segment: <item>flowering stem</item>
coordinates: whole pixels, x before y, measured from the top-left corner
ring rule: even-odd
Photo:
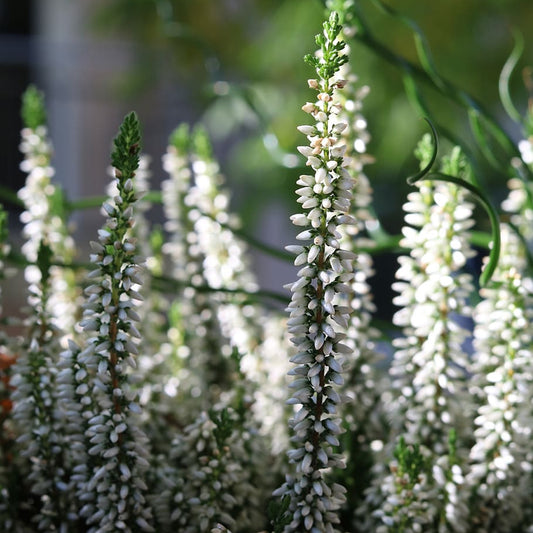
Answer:
[[[93,390],[101,413],[89,419],[85,434],[93,445],[87,452],[93,458],[92,477],[87,484],[88,500],[99,509],[92,515],[88,512],[88,524],[98,522],[102,531],[125,529],[132,532],[153,530],[148,521],[151,517],[151,508],[144,504],[144,483],[137,481],[148,466],[144,435],[137,425],[135,415],[139,410],[128,384],[127,366],[136,367],[134,356],[139,352],[133,338],[141,336],[134,324],[141,319],[134,309],[133,301],[142,299],[137,289],[142,283],[135,239],[130,235],[133,224],[133,208],[136,198],[133,182],[139,163],[140,128],[136,115],[132,112],[125,119],[115,140],[111,158],[115,172],[117,193],[102,205],[108,216],[105,226],[98,232],[98,242],[91,243],[94,252],[90,258],[97,268],[88,274],[96,282],[85,289],[88,297],[81,324],[86,332],[94,332],[84,353],[88,367],[96,367]],[[105,501],[99,497],[104,487],[109,494]],[[114,509],[118,500],[121,511],[118,516]]]
[[[339,225],[355,223],[349,213],[352,197],[353,179],[345,167],[349,162],[344,157],[346,147],[340,135],[347,125],[337,116],[342,110],[335,92],[345,86],[346,81],[340,78],[339,69],[347,60],[338,14],[334,11],[315,40],[321,49],[316,56],[306,56],[306,61],[315,68],[318,78],[309,80],[309,87],[318,91],[317,102],[304,104],[303,109],[315,119],[315,124],[300,126],[299,130],[307,136],[310,145],[297,148],[306,158],[312,174],[299,176],[297,194],[304,213],[291,216],[294,225],[305,228],[296,238],[308,244],[286,247],[297,255],[294,265],[302,267],[298,274],[299,278],[291,287],[292,297],[290,305],[289,331],[298,353],[290,360],[297,365],[289,374],[296,376],[291,386],[295,390],[289,403],[301,406],[290,423],[294,432],[293,441],[299,446],[289,452],[290,461],[296,464],[296,476],[274,493],[279,495],[290,494],[292,519],[286,531],[335,531],[332,526],[339,521],[335,513],[344,500],[344,489],[339,485],[329,485],[325,479],[324,469],[334,467],[344,468],[343,460],[333,453],[332,447],[340,445],[337,436],[341,432],[339,422],[335,417],[340,397],[334,387],[343,384],[341,354],[350,351],[341,341],[345,336],[336,326],[346,327],[350,310],[344,303],[346,294],[351,292],[349,284],[353,277],[353,261],[356,255],[341,248]]]

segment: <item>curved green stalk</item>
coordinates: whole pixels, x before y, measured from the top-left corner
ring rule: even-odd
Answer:
[[[473,180],[476,185],[479,185],[476,176],[482,173],[475,171],[478,166],[473,156],[471,151],[463,140],[451,131],[440,124],[437,124],[431,114],[428,106],[420,92],[419,88],[413,75],[408,69],[404,73],[403,79],[405,91],[408,98],[415,109],[424,117],[431,117],[431,121],[436,124],[441,135],[450,141],[454,145],[460,146],[462,151],[466,155],[470,165],[473,169]]]
[[[517,110],[512,101],[509,90],[509,84],[510,78],[524,50],[524,39],[522,33],[516,30],[513,32],[514,42],[514,46],[511,53],[505,63],[501,71],[498,84],[499,94],[502,105],[509,116],[512,120],[518,123],[522,122],[522,114]]]
[[[430,172],[431,168],[436,160],[438,149],[438,136],[435,128],[429,119],[425,118],[430,127],[433,138],[433,151],[430,162],[421,170],[416,174],[407,178],[407,184],[412,185],[423,179],[430,181],[440,181],[452,183],[460,186],[466,189],[481,203],[488,215],[491,223],[492,247],[490,251],[488,262],[480,277],[480,285],[485,286],[492,276],[496,268],[499,258],[501,245],[499,219],[497,212],[488,198],[479,187],[461,178],[438,172]]]
[[[431,121],[428,118],[424,117],[424,119],[428,124],[430,126],[433,139],[433,151],[430,160],[427,165],[414,175],[407,178],[407,184],[412,185],[426,176],[430,171],[432,167],[436,160],[438,151],[438,136],[435,128]]]
[[[431,172],[426,179],[433,181],[440,181],[452,183],[460,186],[466,189],[481,203],[488,215],[491,223],[492,247],[489,254],[489,261],[480,276],[480,285],[485,287],[491,278],[497,266],[499,258],[501,245],[500,236],[499,217],[491,202],[479,188],[463,179],[445,174],[440,172]]]

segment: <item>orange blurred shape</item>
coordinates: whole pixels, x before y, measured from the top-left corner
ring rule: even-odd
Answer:
[[[5,354],[1,352],[0,353],[0,371],[5,370],[14,364],[16,357]]]

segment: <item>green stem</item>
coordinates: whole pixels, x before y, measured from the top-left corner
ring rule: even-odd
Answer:
[[[0,200],[1,200],[19,207],[24,207],[24,202],[18,197],[16,192],[5,186],[0,185]]]
[[[498,87],[501,103],[507,113],[512,120],[518,123],[522,123],[522,116],[515,107],[509,92],[509,84],[510,78],[524,50],[524,39],[521,33],[517,31],[513,32],[514,40],[514,46],[512,51],[505,63],[500,74]]]
[[[157,290],[166,290],[169,286],[175,290],[180,290],[186,287],[193,287],[196,291],[204,293],[220,293],[245,295],[253,299],[264,298],[275,300],[287,304],[289,297],[281,293],[264,289],[261,289],[253,292],[245,289],[237,288],[233,289],[221,287],[215,288],[208,285],[191,285],[166,276],[152,276],[152,286]]]

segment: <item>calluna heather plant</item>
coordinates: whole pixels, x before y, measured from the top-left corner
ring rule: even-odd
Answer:
[[[44,96],[32,85],[23,96],[22,167],[28,178],[16,197],[21,209],[22,236],[16,241],[10,233],[6,209],[0,206],[0,289],[20,270],[26,283],[27,305],[20,313],[0,306],[0,524],[1,532],[312,533],[533,533],[533,326],[532,232],[533,108],[521,119],[507,96],[508,68],[499,83],[505,108],[520,126],[522,139],[516,146],[499,125],[468,96],[441,78],[415,25],[377,0],[379,8],[409,25],[420,43],[421,69],[385,47],[376,47],[353,0],[327,1],[327,18],[316,40],[318,50],[305,58],[314,72],[307,82],[310,96],[303,106],[302,172],[295,178],[298,212],[289,218],[297,228],[296,242],[276,251],[244,232],[238,215],[229,211],[231,197],[205,129],[181,124],[171,135],[162,161],[166,175],[159,192],[150,188],[150,157],[142,153],[141,125],[135,113],[127,114],[115,138],[111,155],[112,177],[105,199],[85,199],[84,205],[100,205],[104,222],[90,243],[90,261],[84,262],[72,236],[69,216],[78,205],[55,184],[51,142],[47,128]],[[412,189],[403,202],[404,220],[400,235],[388,235],[380,225],[366,168],[374,159],[366,152],[370,137],[363,102],[370,89],[357,81],[357,60],[351,52],[354,39],[372,47],[404,70],[408,95],[426,116],[431,130],[414,149],[420,165],[407,180]],[[478,184],[477,161],[461,138],[439,127],[417,89],[421,79],[469,110],[480,157],[493,155],[491,148],[496,142],[509,191],[498,210]],[[392,324],[375,321],[372,295],[373,257],[384,249],[398,253]],[[251,266],[250,247],[288,258],[297,268],[290,295],[261,290]],[[476,229],[475,204],[482,204],[491,223],[491,234]],[[159,227],[148,218],[151,203],[162,203],[165,222]],[[444,154],[439,154],[439,138],[454,137]],[[288,303],[288,317],[271,302]]]

